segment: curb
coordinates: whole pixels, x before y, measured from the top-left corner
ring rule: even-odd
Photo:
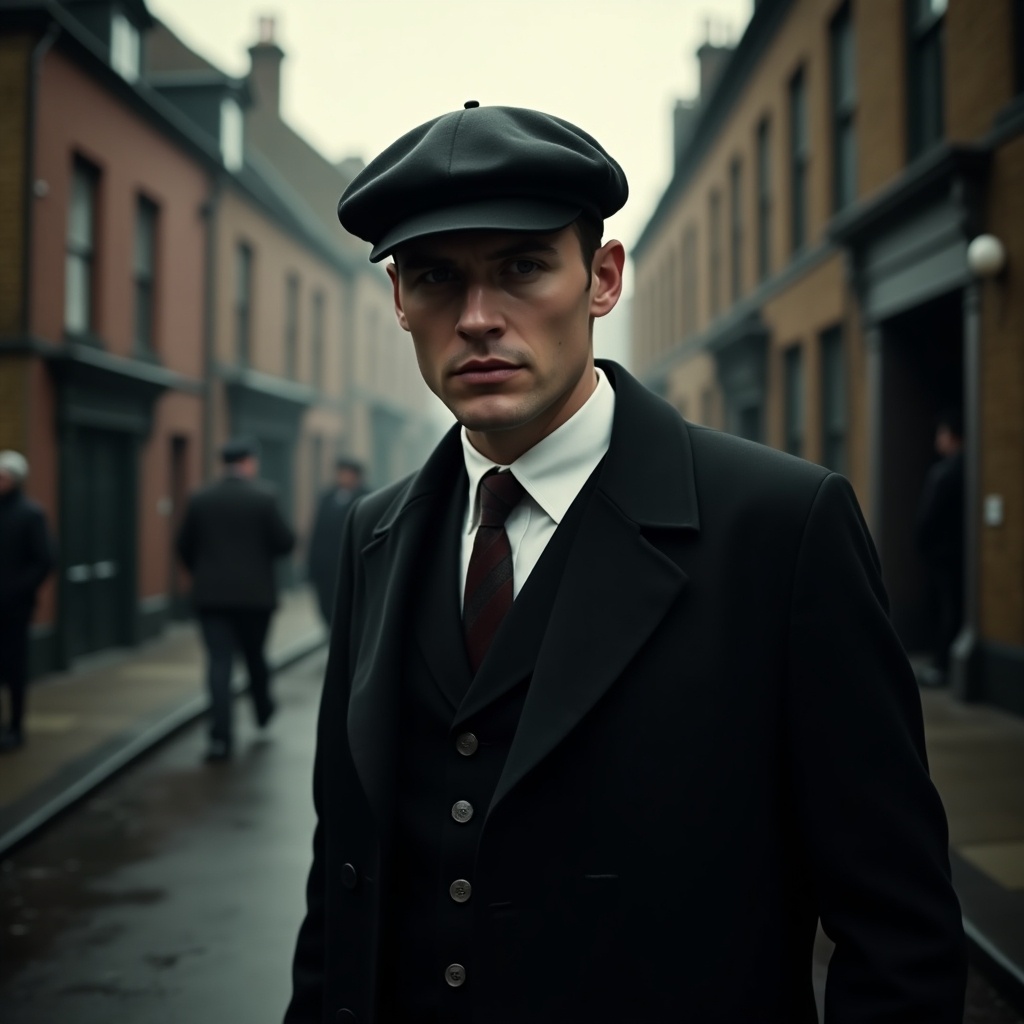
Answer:
[[[198,695],[169,712],[161,719],[142,731],[130,737],[126,742],[63,788],[0,835],[0,858],[5,857],[60,815],[149,751],[203,716],[207,709],[206,695]],[[318,635],[294,642],[268,661],[273,673],[286,670],[326,645],[326,635]],[[233,679],[233,690],[236,697],[246,690],[244,671],[239,667]]]

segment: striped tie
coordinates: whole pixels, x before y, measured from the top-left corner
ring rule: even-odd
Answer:
[[[513,604],[513,572],[511,548],[504,525],[507,517],[523,496],[524,488],[510,472],[500,472],[496,469],[488,472],[481,480],[479,489],[480,505],[480,519],[469,563],[464,594],[463,623],[467,653],[472,671],[475,675],[503,619]]]

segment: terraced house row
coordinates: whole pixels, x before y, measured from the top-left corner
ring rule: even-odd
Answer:
[[[961,409],[965,424],[966,499],[964,621],[954,649],[953,682],[961,695],[1024,711],[1024,0],[761,0],[736,47],[705,45],[700,51],[702,95],[674,110],[675,160],[672,177],[633,251],[636,275],[631,344],[636,371],[689,418],[770,444],[842,471],[854,482],[879,549],[897,628],[910,651],[922,648],[929,625],[924,570],[914,542],[914,517],[922,484],[932,459],[936,415],[947,406]]]
[[[364,460],[373,483],[386,483],[418,464],[435,431],[415,362],[394,320],[387,275],[367,262],[367,247],[336,224],[336,201],[357,166],[334,165],[302,139],[280,116],[281,51],[268,18],[250,51],[251,73],[235,79],[194,53],[137,0],[16,0],[0,10],[0,445],[23,451],[32,465],[28,493],[44,505],[58,539],[60,566],[43,595],[34,630],[34,669],[65,667],[82,654],[152,636],[180,606],[183,587],[172,553],[173,533],[187,493],[217,470],[217,446],[230,435],[253,435],[261,441],[263,474],[277,485],[288,518],[307,531],[315,497],[340,453]]]

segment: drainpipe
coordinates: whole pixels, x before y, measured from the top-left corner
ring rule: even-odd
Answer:
[[[33,245],[33,209],[35,198],[35,164],[36,112],[42,60],[53,45],[61,31],[61,27],[55,22],[50,22],[46,32],[35,45],[30,55],[29,68],[25,146],[23,194],[23,256],[21,326],[23,336],[27,338],[30,333],[30,312]]]
[[[981,286],[977,280],[972,280],[963,292],[964,326],[963,381],[965,500],[964,600],[962,628],[953,645],[950,670],[951,690],[963,701],[976,701],[982,699],[981,646],[979,635],[979,621],[980,495],[981,485],[980,462],[982,456],[980,399],[981,393]]]
[[[213,407],[216,395],[216,303],[217,231],[219,206],[223,185],[223,174],[219,171],[215,171],[212,178],[209,196],[201,208],[201,213],[206,223],[206,235],[204,281],[203,366],[204,379],[202,421],[202,474],[204,482],[211,480],[214,474],[214,412]]]

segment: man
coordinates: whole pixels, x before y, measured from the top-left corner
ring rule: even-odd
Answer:
[[[535,111],[470,104],[407,133],[357,175],[340,202],[341,223],[373,244],[372,261],[388,255],[399,324],[410,333],[424,379],[459,420],[416,475],[359,501],[346,522],[330,656],[320,714],[314,793],[319,822],[286,1024],[664,1022],[803,1024],[815,1020],[810,966],[817,919],[835,942],[825,1007],[829,1022],[960,1022],[965,970],[960,913],[950,885],[944,812],[927,774],[918,690],[888,619],[875,554],[849,484],[824,469],[731,436],[687,424],[613,362],[593,363],[592,324],[619,300],[625,254],[619,241],[600,242],[601,222],[626,201],[624,173],[592,137],[567,122]]]
[[[192,575],[192,600],[197,611],[207,655],[207,679],[210,721],[207,761],[226,761],[232,754],[232,707],[231,678],[234,650],[240,650],[246,662],[250,692],[257,724],[262,730],[275,713],[264,646],[276,600],[275,560],[288,554],[294,548],[295,536],[282,517],[272,488],[258,480],[259,464],[256,445],[244,440],[227,442],[221,453],[226,472],[220,480],[190,497],[177,540],[178,555]]]
[[[323,619],[329,627],[332,619],[337,571],[343,525],[354,500],[366,493],[363,484],[363,468],[360,462],[341,456],[336,462],[335,483],[320,497],[308,549],[308,576],[314,587]]]
[[[941,686],[947,682],[951,648],[962,625],[964,574],[964,466],[962,416],[958,410],[950,409],[942,412],[938,418],[935,437],[935,450],[940,459],[929,470],[920,499],[916,527],[917,544],[928,570],[930,604],[933,611],[933,662],[921,672],[921,681],[927,686]]]
[[[11,450],[0,451],[0,689],[5,685],[9,694],[9,713],[6,728],[0,716],[0,752],[15,751],[24,745],[24,716],[27,681],[30,625],[38,591],[53,567],[53,553],[44,513],[40,507],[24,495],[23,488],[29,469],[27,461],[21,453]]]

